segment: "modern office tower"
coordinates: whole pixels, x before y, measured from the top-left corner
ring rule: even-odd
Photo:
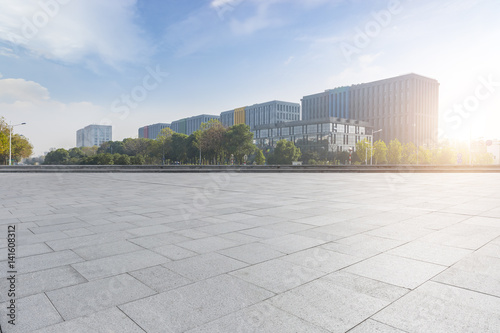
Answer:
[[[196,130],[200,129],[202,123],[205,123],[213,119],[220,120],[220,116],[214,115],[209,115],[204,114],[195,116],[178,120],[172,122],[170,128],[175,132],[184,134],[189,135],[196,131]]]
[[[104,125],[89,125],[84,128],[77,131],[77,147],[85,147],[100,146],[103,142],[112,141],[112,126]]]
[[[221,121],[223,125],[228,127],[240,124],[247,124],[252,131],[258,125],[272,124],[300,120],[300,104],[280,101],[269,101],[271,102],[262,103],[227,111],[221,113]]]
[[[421,146],[426,145],[431,146],[437,144],[438,116],[439,90],[439,84],[437,80],[414,74],[409,74],[388,79],[327,90],[322,93],[306,96],[302,100],[302,112],[304,120],[314,120],[327,116],[332,117],[352,119],[369,122],[375,131],[382,128],[382,132],[376,134],[375,140],[381,139],[387,143],[391,140],[397,139],[403,143],[412,142]]]
[[[355,151],[355,145],[360,141],[367,140],[371,142],[372,138],[371,131],[372,129],[369,123],[346,119],[326,117],[318,120],[305,120],[274,124],[257,125],[253,132],[256,145],[261,148],[274,147],[279,140],[285,139],[292,142],[301,149],[306,150],[310,149],[312,150],[327,149],[328,152],[336,152],[347,151],[351,148]]]
[[[162,129],[166,128],[170,128],[171,125],[167,123],[158,123],[156,124],[150,125],[139,128],[138,132],[139,138],[156,139],[160,133]]]

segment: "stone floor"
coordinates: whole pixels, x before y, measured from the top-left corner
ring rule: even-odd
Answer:
[[[4,332],[121,332],[393,332],[498,332],[500,328],[500,174],[214,174],[0,174],[0,234],[0,322]],[[8,226],[16,226],[15,294],[16,326],[7,323],[8,290],[12,287],[8,281],[7,240]]]

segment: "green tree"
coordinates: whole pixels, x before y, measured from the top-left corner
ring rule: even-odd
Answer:
[[[228,155],[233,154],[238,162],[238,163],[242,164],[243,162],[244,155],[249,155],[253,153],[256,148],[253,142],[253,134],[250,130],[250,126],[243,124],[239,124],[231,127],[226,131],[224,135],[226,150]]]
[[[425,148],[426,147],[419,147],[419,151],[418,162],[420,164],[430,164],[432,160],[432,155],[430,150]]]
[[[98,154],[96,155],[97,165],[113,165],[114,163],[113,155],[109,153],[106,153],[102,154]]]
[[[13,162],[20,162],[23,158],[27,158],[31,156],[33,151],[33,147],[27,138],[21,135],[17,134],[12,134],[12,151],[11,153]],[[8,164],[10,144],[9,142],[10,140],[11,127],[7,123],[3,117],[0,117],[0,164]]]
[[[172,137],[175,132],[171,129],[167,127],[162,129],[156,139],[156,141],[159,145],[159,149],[161,150],[161,154],[162,164],[164,165],[166,161],[166,156],[170,155],[172,150]]]
[[[445,165],[455,164],[456,162],[456,154],[452,147],[448,144],[443,144],[437,151],[433,158],[433,162],[434,164]]]
[[[119,154],[123,154],[125,153],[124,148],[124,143],[121,141],[106,141],[108,142],[103,142],[99,148],[98,147],[97,153],[104,153]]]
[[[301,152],[299,148],[297,148],[293,142],[283,139],[278,142],[272,154],[268,155],[268,163],[278,165],[283,165],[292,164],[292,162],[297,161],[301,156]]]
[[[62,148],[55,150],[48,153],[45,157],[44,164],[49,165],[61,165],[68,164],[70,157],[68,151]]]
[[[356,155],[358,156],[359,160],[364,162],[365,164],[369,164],[372,154],[372,148],[371,144],[368,140],[364,139],[366,140],[358,141],[356,144]]]
[[[257,149],[257,151],[255,159],[255,163],[258,165],[265,165],[266,159],[262,151],[263,150]]]
[[[124,154],[113,154],[113,164],[118,165],[130,165],[131,163],[130,158],[128,155]]]
[[[402,146],[399,140],[395,139],[391,140],[388,147],[387,158],[389,164],[398,164],[401,162],[402,154]]]
[[[404,164],[416,164],[416,146],[412,143],[406,143],[406,144],[402,146],[401,163]]]
[[[130,161],[131,165],[144,165],[145,163],[145,159],[144,157],[140,155],[138,155],[130,157]]]
[[[210,161],[214,161],[214,163],[220,162],[224,159],[225,155],[225,148],[224,141],[226,129],[217,119],[212,119],[208,122],[202,124],[200,128],[201,132],[200,140],[202,153],[205,158]]]
[[[379,140],[375,142],[374,147],[373,157],[375,165],[376,164],[383,164],[387,163],[387,155],[388,149],[384,141],[380,140]]]
[[[187,158],[188,136],[184,134],[180,133],[174,133],[172,136],[172,145],[171,154],[172,160],[177,161],[184,163],[185,162]]]

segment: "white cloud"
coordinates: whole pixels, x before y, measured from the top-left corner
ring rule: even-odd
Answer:
[[[27,122],[26,126],[19,127],[17,131],[26,136],[35,146],[35,155],[41,154],[53,147],[71,148],[76,145],[76,130],[87,125],[98,122],[110,113],[107,109],[89,102],[64,103],[50,98],[49,90],[36,82],[19,79],[0,79],[0,115],[10,122],[15,123]]]
[[[86,62],[86,58],[98,57],[107,65],[118,65],[122,62],[138,61],[145,56],[145,50],[149,49],[141,34],[139,27],[135,23],[135,9],[137,0],[109,0],[105,1],[93,0],[80,1],[64,0],[27,0],[22,2],[0,1],[0,41],[7,45],[10,50],[2,50],[3,55],[20,53],[19,48],[25,49],[31,54],[70,63]]]

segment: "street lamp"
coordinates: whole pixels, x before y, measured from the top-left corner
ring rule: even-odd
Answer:
[[[9,141],[9,166],[13,165],[12,164],[12,135],[13,129],[15,126],[19,126],[27,124],[25,123],[24,122],[19,124],[13,125],[10,126]]]
[[[373,135],[376,133],[382,132],[384,130],[380,129],[376,131],[375,132],[372,128],[371,143],[371,161],[370,165],[373,165]]]

